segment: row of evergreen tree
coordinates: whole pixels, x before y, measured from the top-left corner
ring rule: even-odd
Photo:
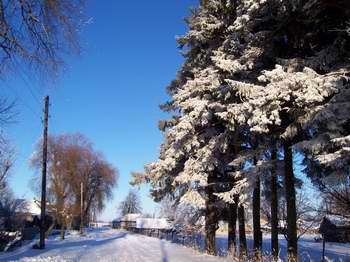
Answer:
[[[152,186],[152,194],[156,202],[170,195],[179,202],[195,205],[205,211],[206,251],[215,255],[215,233],[219,220],[226,219],[229,225],[228,238],[229,249],[236,249],[236,222],[238,218],[239,225],[240,255],[247,255],[245,229],[245,209],[252,205],[254,244],[255,255],[260,256],[262,248],[262,238],[260,222],[261,192],[262,183],[270,191],[271,215],[271,241],[273,256],[278,257],[278,198],[277,191],[280,180],[284,182],[284,195],[287,205],[287,228],[288,256],[290,260],[297,258],[296,181],[293,160],[296,154],[303,156],[307,175],[333,177],[337,180],[349,174],[350,118],[349,62],[350,48],[350,3],[346,1],[316,0],[201,0],[199,5],[186,20],[189,28],[187,34],[177,40],[186,60],[174,80],[166,90],[172,99],[160,107],[173,116],[169,120],[161,121],[159,126],[165,135],[165,141],[162,145],[159,159],[145,167],[145,174],[134,174],[135,183],[149,182]]]

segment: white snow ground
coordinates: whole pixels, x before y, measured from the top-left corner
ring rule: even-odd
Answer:
[[[83,237],[76,235],[68,235],[65,241],[61,241],[57,238],[53,239],[49,239],[46,243],[46,250],[34,250],[28,247],[8,254],[0,254],[0,261],[40,262],[69,262],[73,261],[110,262],[159,262],[214,262],[225,261],[224,258],[209,256],[201,254],[190,248],[188,248],[162,240],[141,235],[133,234],[127,232],[108,229],[102,229],[89,232]]]
[[[232,259],[221,257],[208,256],[180,245],[171,243],[167,241],[127,232],[110,229],[98,229],[87,232],[85,236],[81,237],[77,234],[72,233],[67,235],[66,240],[62,241],[55,237],[50,238],[47,242],[45,250],[33,250],[29,245],[12,252],[0,254],[0,261],[41,262],[73,262],[77,261],[100,262],[141,262],[145,261],[154,262],[216,262],[221,262],[232,261]],[[321,261],[322,243],[316,243],[313,236],[304,236],[299,241],[300,261]],[[332,261],[350,262],[350,244],[327,243],[326,248],[326,256]],[[227,237],[220,234],[217,238],[217,247],[220,255],[226,255]],[[280,256],[284,261],[286,254],[286,242],[283,236],[280,236]],[[270,240],[268,235],[264,235],[264,251],[269,252],[270,246]],[[252,237],[247,235],[248,247],[252,248]]]
[[[317,262],[321,261],[322,251],[322,242],[315,242],[316,235],[304,235],[299,239],[298,243],[298,247],[299,261],[306,262],[312,261]],[[326,248],[325,255],[329,261],[338,262],[350,262],[350,244],[340,243],[334,243],[326,242]],[[227,252],[227,235],[217,235],[217,245],[218,253],[224,256]],[[279,257],[283,260],[281,261],[286,261],[287,253],[287,241],[283,235],[279,235]],[[271,254],[271,239],[269,234],[264,234],[263,239],[263,250],[265,254]],[[248,249],[251,250],[253,249],[253,236],[248,234],[247,237],[247,241]]]

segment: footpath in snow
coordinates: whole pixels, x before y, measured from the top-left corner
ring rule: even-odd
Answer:
[[[57,238],[47,240],[45,250],[35,250],[28,248],[23,248],[21,252],[17,252],[0,255],[0,261],[41,262],[50,262],[54,261],[61,262],[85,261],[98,262],[141,262],[145,261],[150,262],[211,262],[228,261],[224,258],[216,257],[201,254],[190,248],[188,248],[162,240],[141,235],[134,234],[127,232],[108,229],[104,230],[98,230],[89,232],[83,237],[76,235],[68,235],[66,240],[62,241]]]

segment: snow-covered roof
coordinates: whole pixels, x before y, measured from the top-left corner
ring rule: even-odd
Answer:
[[[39,215],[41,214],[41,210],[36,200],[16,199],[17,203],[16,212],[21,213],[29,213],[32,215]]]
[[[136,221],[136,228],[149,229],[168,229],[170,228],[170,224],[168,223],[167,219],[163,218],[138,218]]]
[[[130,222],[132,221],[136,221],[138,217],[139,218],[142,217],[142,214],[136,213],[129,213],[131,214],[127,214],[123,216],[120,220],[122,221],[126,221]]]

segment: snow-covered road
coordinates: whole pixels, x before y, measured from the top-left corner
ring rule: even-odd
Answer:
[[[29,248],[20,250],[14,254],[8,254],[4,256],[0,256],[0,261],[19,261],[23,262],[32,261],[55,261],[63,262],[68,261],[117,262],[127,261],[130,262],[140,262],[144,261],[151,262],[193,262],[204,262],[225,261],[225,258],[214,257],[201,254],[191,249],[165,241],[141,235],[132,234],[127,232],[110,230],[101,230],[90,232],[84,237],[76,235],[69,235],[65,241],[61,241],[56,239],[51,239],[47,241],[47,248],[44,250],[34,250]]]
[[[59,240],[58,237],[51,237],[47,242],[47,246],[45,250],[34,250],[30,248],[30,245],[22,247],[13,252],[5,253],[0,254],[0,261],[41,262],[50,262],[54,261],[61,262],[76,261],[107,262],[141,262],[145,261],[150,262],[218,262],[233,261],[233,259],[221,257],[208,256],[189,248],[162,240],[132,233],[110,229],[89,230],[84,237],[80,237],[77,233],[71,232],[64,241]],[[299,241],[300,261],[312,261],[316,262],[321,260],[322,248],[322,243],[316,243],[312,236],[303,236]],[[350,261],[350,244],[327,243],[326,248],[326,255],[330,261],[339,261],[346,262]],[[225,255],[227,246],[227,239],[226,235],[217,235],[217,248],[220,254]],[[280,236],[280,255],[283,261],[286,257],[286,248],[287,244],[283,236]],[[264,251],[268,253],[270,248],[270,240],[268,235],[264,235]],[[248,248],[252,249],[252,237],[247,234]]]

